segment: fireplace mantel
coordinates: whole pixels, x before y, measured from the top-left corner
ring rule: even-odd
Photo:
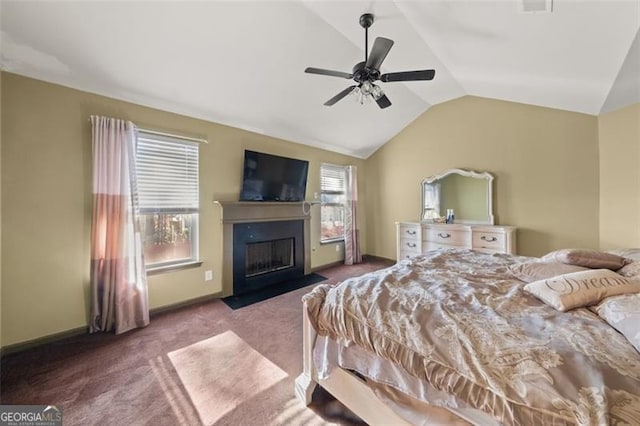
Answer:
[[[232,223],[258,222],[280,220],[310,220],[310,214],[304,214],[302,202],[236,202],[215,201],[222,209],[222,223]]]
[[[250,202],[214,201],[221,209],[221,223],[223,230],[223,258],[222,287],[223,297],[233,296],[233,230],[234,224],[279,221],[302,220],[304,224],[303,234],[304,248],[304,275],[311,273],[310,250],[310,214],[304,214],[303,202]]]

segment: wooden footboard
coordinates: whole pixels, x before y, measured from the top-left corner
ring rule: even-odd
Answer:
[[[295,381],[295,393],[298,399],[307,405],[311,402],[311,396],[316,385],[320,385],[364,421],[371,425],[386,425],[390,424],[397,425],[410,425],[407,421],[400,417],[386,405],[382,403],[362,379],[351,373],[336,367],[325,380],[318,380],[317,370],[313,360],[313,349],[316,339],[316,333],[308,318],[306,303],[303,307],[303,371]]]
[[[306,405],[309,405],[311,401],[311,396],[317,384],[316,379],[317,375],[315,366],[313,362],[313,348],[315,344],[317,333],[309,321],[306,303],[303,306],[303,372],[295,379],[295,391],[296,397]]]

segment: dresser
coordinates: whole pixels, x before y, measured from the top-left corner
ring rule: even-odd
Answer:
[[[408,222],[397,222],[397,261],[439,248],[461,248],[472,249],[489,253],[502,253],[515,254],[516,246],[516,228],[511,226],[454,224],[443,224]]]

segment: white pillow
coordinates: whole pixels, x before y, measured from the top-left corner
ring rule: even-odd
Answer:
[[[600,316],[605,321],[625,336],[630,343],[640,352],[640,294],[628,294],[619,296],[609,297],[600,302],[597,306],[590,308]]]
[[[608,253],[616,255],[623,257],[632,261],[640,261],[640,248],[621,248],[623,249],[607,250],[607,254]]]
[[[635,277],[640,276],[640,259],[639,261],[635,261],[624,266],[616,271],[619,274],[626,277]]]

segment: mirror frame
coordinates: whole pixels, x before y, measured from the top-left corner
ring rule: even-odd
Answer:
[[[432,223],[423,219],[425,211],[424,205],[425,203],[425,186],[431,184],[440,179],[442,179],[449,175],[456,174],[477,179],[482,179],[486,180],[487,188],[487,197],[486,201],[487,217],[487,221],[455,220],[453,223],[494,225],[493,202],[493,175],[488,172],[480,172],[455,168],[446,170],[438,174],[430,176],[422,180],[420,185],[421,191],[421,210],[420,214],[421,222]]]

